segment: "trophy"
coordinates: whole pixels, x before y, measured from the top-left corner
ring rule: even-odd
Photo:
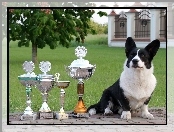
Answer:
[[[55,75],[55,83],[58,88],[60,88],[60,107],[61,107],[58,113],[56,113],[56,119],[60,119],[58,120],[64,119],[68,119],[68,114],[65,113],[64,109],[64,105],[65,91],[64,89],[68,87],[70,83],[70,81],[59,81],[59,77],[60,75],[61,74],[57,73]]]
[[[40,108],[38,113],[39,117],[39,119],[53,119],[54,117],[54,112],[52,112],[47,103],[48,93],[53,87],[54,85],[54,75],[50,75],[46,73],[49,71],[50,71],[51,67],[51,63],[48,61],[43,61],[41,62],[40,62],[39,66],[40,70],[44,73],[43,74],[39,74],[37,78],[38,84],[37,82],[37,87],[40,91],[42,95],[43,101],[41,108]]]
[[[26,102],[27,106],[24,111],[23,115],[21,116],[21,120],[28,120],[33,119],[31,120],[36,120],[37,116],[38,115],[34,114],[32,109],[31,108],[31,95],[32,89],[31,87],[36,85],[37,79],[36,81],[37,75],[36,76],[34,72],[31,71],[33,71],[35,67],[33,62],[31,61],[25,61],[23,64],[23,70],[27,73],[19,76],[18,77],[18,78],[21,84],[26,87]]]
[[[88,60],[83,59],[83,57],[85,57],[87,53],[87,49],[83,46],[78,46],[75,50],[75,54],[79,59],[73,61],[70,66],[65,66],[65,68],[69,76],[73,78],[78,80],[77,89],[78,98],[78,102],[73,112],[73,116],[76,117],[89,117],[89,114],[87,114],[87,109],[85,105],[82,96],[83,98],[84,92],[84,84],[83,80],[86,80],[90,78],[93,74],[96,68],[96,65],[91,65]]]

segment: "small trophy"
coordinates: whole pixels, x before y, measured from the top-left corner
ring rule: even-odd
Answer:
[[[70,83],[70,81],[58,81],[59,79],[60,74],[58,73],[56,73],[55,76],[55,83],[58,88],[60,88],[60,107],[61,107],[58,113],[56,113],[56,119],[60,119],[58,120],[64,119],[68,119],[68,114],[65,113],[64,109],[64,105],[65,91],[64,89],[68,87]]]
[[[48,93],[53,87],[54,85],[54,76],[52,75],[47,74],[48,70],[49,72],[51,68],[51,63],[47,61],[46,62],[42,61],[43,62],[40,62],[39,66],[40,70],[44,73],[43,74],[39,74],[37,78],[38,81],[37,86],[37,87],[41,92],[43,98],[43,102],[41,107],[38,113],[39,117],[39,119],[53,119],[54,117],[54,112],[52,112],[47,103]]]
[[[31,71],[33,71],[35,67],[33,62],[32,61],[28,62],[30,61],[25,61],[23,64],[23,70],[27,73],[19,76],[18,77],[18,78],[20,81],[22,85],[26,87],[26,100],[27,100],[26,102],[27,106],[25,110],[24,111],[23,115],[21,116],[21,120],[36,120],[37,116],[38,115],[34,114],[32,109],[31,108],[31,94],[32,90],[31,86],[35,86],[37,81],[36,79],[37,77],[34,72]]]

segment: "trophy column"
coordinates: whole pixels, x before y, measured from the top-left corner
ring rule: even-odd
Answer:
[[[81,80],[80,79],[77,85],[77,89],[78,99],[79,97],[78,102],[74,110],[74,114],[82,113],[86,113],[87,111],[87,110],[84,103],[83,98],[82,98],[84,94],[84,82]]]

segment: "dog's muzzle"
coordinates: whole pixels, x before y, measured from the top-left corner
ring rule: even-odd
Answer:
[[[133,59],[132,62],[133,65],[131,66],[135,68],[140,68],[138,65],[139,60],[137,59]]]
[[[136,65],[137,63],[138,65],[139,60],[138,59],[134,59],[133,58],[132,63]]]

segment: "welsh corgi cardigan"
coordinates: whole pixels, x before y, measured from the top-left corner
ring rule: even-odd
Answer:
[[[105,115],[113,114],[114,113],[118,113],[120,114],[122,119],[131,119],[131,114],[137,110],[138,109],[142,110],[141,111],[141,116],[144,118],[152,119],[154,118],[152,114],[148,112],[148,104],[151,98],[151,96],[156,86],[156,79],[154,75],[153,74],[153,67],[154,69],[152,62],[153,58],[156,54],[160,46],[160,42],[158,39],[154,40],[143,49],[141,49],[137,48],[135,43],[133,39],[130,37],[128,37],[125,44],[125,51],[127,59],[126,60],[124,64],[124,69],[119,79],[111,86],[103,91],[101,98],[98,103],[95,104],[90,106],[87,110],[90,116],[98,113],[102,113]]]

